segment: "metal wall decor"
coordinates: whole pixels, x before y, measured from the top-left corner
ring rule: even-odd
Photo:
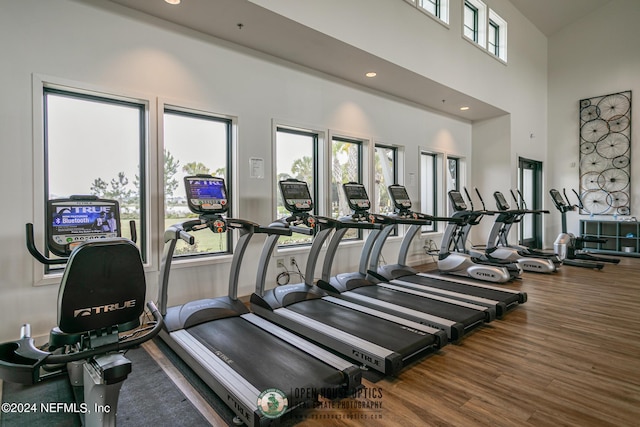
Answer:
[[[614,215],[630,215],[631,104],[631,91],[617,93],[580,100],[580,193],[584,208],[579,212],[583,214]]]

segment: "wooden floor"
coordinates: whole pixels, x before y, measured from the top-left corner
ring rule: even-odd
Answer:
[[[336,402],[326,402],[325,406],[305,412],[299,417],[300,426],[588,426],[640,426],[640,259],[624,258],[620,265],[608,265],[601,271],[564,266],[559,273],[552,275],[525,274],[522,281],[505,286],[527,292],[530,300],[505,316],[481,328],[456,345],[450,345],[408,367],[397,378],[385,378],[375,383],[365,381],[365,395]]]

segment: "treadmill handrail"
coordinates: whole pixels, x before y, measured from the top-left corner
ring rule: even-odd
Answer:
[[[170,270],[177,240],[182,239],[190,245],[195,244],[195,237],[184,230],[197,231],[210,227],[214,222],[223,219],[218,215],[204,215],[197,219],[174,224],[167,229],[164,234],[165,247],[162,260],[160,275],[160,282],[158,302],[161,314],[166,316],[168,300],[168,285]],[[228,295],[230,299],[236,300],[240,273],[240,266],[244,253],[253,234],[259,233],[266,234],[270,236],[291,235],[292,231],[287,225],[280,222],[273,223],[268,226],[261,226],[253,221],[237,218],[226,218],[225,223],[229,229],[238,229],[240,234],[230,270]]]

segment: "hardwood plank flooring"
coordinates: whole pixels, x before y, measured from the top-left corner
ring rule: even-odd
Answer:
[[[394,378],[387,377],[375,383],[364,381],[367,394],[335,402],[325,402],[324,406],[303,413],[298,419],[301,426],[600,426],[640,426],[640,259],[624,258],[619,265],[608,265],[601,271],[564,266],[559,273],[552,275],[525,273],[522,280],[503,286],[528,292],[529,301],[498,320],[477,330],[457,345],[451,345],[414,363]]]

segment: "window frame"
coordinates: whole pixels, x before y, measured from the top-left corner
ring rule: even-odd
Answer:
[[[462,34],[465,39],[485,50],[487,46],[487,24],[488,8],[486,4],[480,0],[464,0],[462,11]],[[474,38],[470,37],[466,34],[465,29],[470,28],[467,24],[466,13],[465,13],[468,8],[474,12],[474,27],[473,32]]]
[[[366,155],[368,144],[368,140],[363,138],[349,136],[345,136],[341,134],[335,134],[329,131],[329,151],[330,155],[328,165],[329,174],[328,175],[329,186],[328,193],[329,197],[327,198],[329,205],[327,208],[328,216],[333,216],[333,211],[331,205],[332,201],[331,196],[333,181],[333,145],[334,141],[338,141],[357,144],[358,148],[358,176],[356,182],[366,185],[365,181],[366,169]],[[345,236],[341,241],[358,241],[363,239],[363,230],[355,229],[357,236],[350,238]],[[336,192],[342,192],[342,188],[337,188]]]
[[[446,160],[447,173],[448,173],[449,169],[449,163],[450,161],[454,161],[456,165],[456,174],[454,186],[456,188],[452,188],[450,189],[454,189],[458,190],[460,187],[460,172],[461,160],[459,157],[455,156],[447,156],[445,160]],[[448,182],[445,187],[446,187],[447,192],[449,191],[449,187]],[[447,179],[449,175],[447,174],[447,175]]]
[[[139,145],[138,152],[140,163],[138,171],[140,175],[140,193],[138,197],[140,205],[140,230],[135,230],[140,239],[136,243],[139,247],[143,262],[147,262],[149,257],[148,244],[148,232],[149,228],[146,202],[147,196],[146,191],[147,171],[146,162],[142,161],[146,155],[146,135],[145,118],[146,112],[144,104],[131,100],[127,100],[120,98],[111,98],[105,94],[91,93],[84,91],[75,91],[71,88],[60,88],[53,85],[44,85],[42,89],[43,105],[43,119],[44,127],[43,132],[44,154],[44,192],[42,201],[44,208],[51,196],[49,185],[49,171],[50,167],[49,158],[49,104],[47,99],[49,95],[64,97],[79,101],[85,101],[117,106],[133,107],[137,112],[140,127],[138,134]],[[60,266],[44,265],[45,275],[54,274],[63,271]],[[120,227],[125,227],[124,220]]]
[[[447,216],[452,216],[454,212],[448,198],[448,192],[453,189],[458,190],[461,188],[462,160],[459,156],[447,156],[444,160],[446,169],[444,172],[445,177],[444,192],[443,197],[444,201],[443,206],[445,207],[444,211]],[[451,188],[449,185],[449,163],[452,159],[456,164],[456,176],[454,186],[456,188]]]
[[[477,7],[472,3],[466,0],[465,0],[463,6],[463,35],[470,40],[479,45],[479,11]],[[467,10],[471,13],[473,18],[473,22],[469,23],[467,19]],[[467,29],[472,34],[471,38],[467,33]]]
[[[489,48],[489,40],[487,43],[487,51],[492,55],[503,62],[507,62],[507,35],[508,26],[506,21],[496,13],[493,9],[489,9],[488,16],[488,31],[495,32],[496,41],[494,50]]]
[[[403,0],[412,6],[422,13],[428,16],[447,28],[449,27],[449,4],[450,0]],[[433,7],[425,7],[425,3],[429,3]]]
[[[94,96],[111,101],[139,104],[143,111],[140,124],[144,138],[140,140],[140,170],[145,172],[140,178],[140,218],[142,227],[137,230],[139,246],[141,250],[145,271],[152,271],[158,267],[159,255],[153,243],[151,230],[155,229],[153,212],[156,206],[150,195],[149,189],[155,185],[154,167],[148,160],[156,157],[155,146],[148,143],[156,137],[155,117],[156,105],[154,96],[148,94],[129,91],[117,91],[99,86],[42,74],[33,73],[31,78],[32,94],[32,109],[33,119],[32,123],[33,141],[32,173],[34,186],[32,205],[32,222],[34,226],[34,240],[37,246],[44,247],[45,236],[46,200],[48,193],[48,169],[45,138],[46,138],[45,89],[67,92],[73,95]],[[62,273],[62,269],[49,269],[33,258],[32,263],[33,279],[32,286],[45,286],[59,283]]]
[[[377,148],[385,149],[393,151],[393,182],[386,185],[399,184],[401,183],[398,180],[400,175],[399,171],[400,169],[399,164],[399,154],[400,148],[397,146],[387,144],[379,143],[375,143],[373,146],[373,172],[371,177],[373,181],[374,189],[372,201],[373,205],[373,212],[378,213],[379,203],[376,197],[375,186],[380,185],[376,183],[375,172],[375,154]],[[386,187],[385,186],[385,191],[388,191]]]
[[[420,165],[420,188],[419,188],[421,196],[420,205],[420,210],[421,212],[429,215],[438,216],[440,208],[439,203],[441,191],[440,190],[441,186],[439,178],[439,165],[442,155],[438,153],[420,148],[419,167]],[[422,199],[422,197],[430,192],[427,190],[432,190],[431,200],[430,201],[433,207],[432,212],[423,212],[423,206],[427,201]],[[426,225],[421,228],[421,233],[437,233],[439,229],[437,221],[433,221],[431,225]],[[432,170],[430,175],[427,177],[422,166],[422,161],[425,156],[431,158],[431,166]],[[431,179],[431,184],[429,189],[423,187],[423,183],[427,185],[427,179]]]
[[[279,219],[278,212],[278,199],[279,195],[278,180],[278,167],[277,160],[278,132],[282,132],[296,135],[309,136],[313,138],[313,170],[314,180],[313,185],[309,188],[313,202],[313,208],[310,213],[314,215],[323,215],[326,210],[327,198],[324,196],[326,192],[325,173],[320,165],[324,165],[327,154],[324,152],[325,148],[325,132],[316,128],[309,126],[292,125],[275,121],[272,126],[273,130],[273,153],[272,162],[273,178],[272,215],[274,219]],[[285,251],[309,247],[312,243],[312,238],[309,242],[286,244],[281,244],[279,239],[276,251]]]
[[[500,31],[499,25],[494,22],[491,18],[489,21],[488,29],[487,48],[488,52],[496,56],[499,56],[500,40]]]
[[[157,112],[162,115],[159,120],[162,130],[159,136],[158,165],[158,176],[164,178],[164,152],[166,148],[165,144],[164,133],[165,114],[172,114],[224,123],[226,130],[226,139],[225,143],[227,151],[225,182],[230,207],[225,216],[233,218],[234,212],[238,212],[235,184],[237,182],[234,164],[236,156],[235,143],[236,139],[237,117],[210,112],[200,108],[191,108],[179,105],[180,103],[162,102]],[[230,229],[227,233],[227,250],[219,252],[209,252],[175,255],[173,257],[175,266],[186,263],[190,265],[202,259],[209,261],[213,259],[227,260],[234,254],[234,232]],[[159,178],[158,183],[159,195],[159,202],[158,219],[160,235],[164,234],[165,229],[164,224],[166,217],[166,200],[164,192],[164,180]]]
[[[462,5],[462,37],[502,63],[506,65],[507,61],[507,22],[502,18],[492,9],[480,0],[463,0]],[[473,15],[473,23],[469,23],[469,19],[467,19],[467,11],[471,11]],[[468,32],[472,33],[473,37],[468,36]],[[493,43],[490,40],[495,39]]]

